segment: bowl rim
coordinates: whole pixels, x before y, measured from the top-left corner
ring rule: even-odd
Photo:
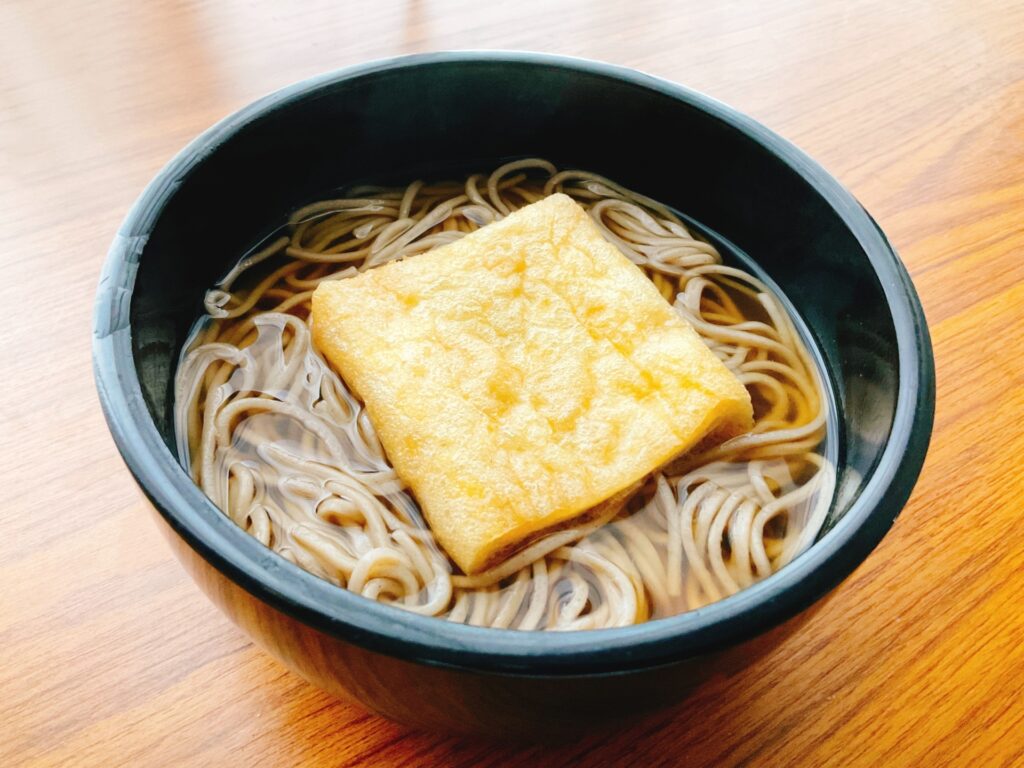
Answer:
[[[122,457],[146,496],[176,534],[217,570],[261,601],[315,629],[373,651],[419,663],[478,672],[534,676],[611,674],[655,667],[717,651],[771,629],[816,602],[856,568],[884,536],[909,497],[926,455],[934,415],[934,362],[923,309],[904,266],[884,234],[851,193],[805,153],[758,122],[712,98],[669,81],[617,65],[566,56],[518,51],[451,51],[388,58],[350,66],[289,85],[254,102],[213,125],[181,150],[150,182],[127,214],[110,248],[100,278],[95,305],[93,344],[94,376],[107,423]],[[843,517],[806,552],[772,576],[725,599],[693,611],[629,627],[561,633],[529,632],[473,627],[415,614],[361,597],[329,583],[282,559],[237,527],[199,490],[163,441],[144,402],[131,347],[130,306],[138,265],[150,232],[181,181],[223,143],[266,115],[343,81],[390,71],[465,63],[556,68],[612,80],[666,96],[697,109],[740,132],[780,158],[835,210],[861,245],[880,281],[896,331],[899,364],[897,400],[890,437],[865,487]]]

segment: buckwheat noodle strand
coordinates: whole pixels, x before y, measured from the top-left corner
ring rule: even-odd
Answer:
[[[745,271],[725,265],[714,246],[696,237],[671,210],[593,173],[559,169],[537,158],[515,161],[457,183],[416,181],[404,188],[361,187],[348,196],[306,205],[291,216],[285,233],[244,257],[205,298],[205,316],[183,354],[176,376],[175,427],[179,457],[203,491],[239,526],[290,561],[316,575],[359,594],[418,613],[476,625],[527,630],[575,630],[623,626],[689,610],[726,597],[782,568],[811,544],[825,521],[835,486],[835,470],[821,452],[829,413],[818,371],[785,309],[767,286]],[[569,195],[586,209],[608,239],[641,269],[749,390],[755,403],[755,429],[713,448],[682,457],[656,472],[631,498],[594,519],[541,538],[485,574],[459,575],[434,539],[415,502],[390,465],[361,404],[313,348],[308,322],[312,292],[321,281],[336,280],[443,245],[556,191]]]

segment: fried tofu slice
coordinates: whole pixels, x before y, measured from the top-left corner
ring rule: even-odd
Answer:
[[[315,345],[365,405],[391,463],[415,495],[436,538],[463,572],[472,575],[490,568],[548,531],[572,525],[658,468],[712,435],[719,439],[747,431],[752,425],[752,402],[742,383],[715,357],[642,272],[606,240],[585,211],[568,196],[555,193],[449,245],[342,280],[320,283],[313,296],[312,321]]]

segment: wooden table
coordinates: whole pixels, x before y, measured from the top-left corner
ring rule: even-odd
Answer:
[[[91,4],[9,0],[0,6],[0,346],[3,376],[0,424],[4,500],[0,512],[0,765],[563,765],[965,765],[1024,766],[1024,427],[1024,4],[997,0],[881,2],[670,2],[427,1],[311,4],[300,14],[277,0],[175,3],[116,0]],[[90,370],[91,307],[100,264],[116,226],[148,179],[197,132],[261,94],[314,73],[373,58],[434,49],[490,47],[549,50],[629,65],[703,90],[750,114],[806,149],[846,184],[878,219],[909,265],[931,323],[938,371],[938,405],[932,449],[914,496],[881,546],[791,640],[736,679],[703,687],[685,719],[667,712],[631,728],[556,747],[508,746],[413,732],[328,698],[256,650],[190,583],[147,519],[100,416]]]

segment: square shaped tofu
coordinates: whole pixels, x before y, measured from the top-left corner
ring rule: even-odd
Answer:
[[[464,573],[474,574],[491,567],[547,531],[566,526],[710,435],[728,436],[750,429],[752,416],[750,396],[735,376],[714,356],[641,271],[607,241],[585,211],[566,195],[556,194],[528,206],[449,245],[342,280],[320,283],[313,297],[313,329],[316,346],[363,401],[393,467],[414,493],[437,539]]]

